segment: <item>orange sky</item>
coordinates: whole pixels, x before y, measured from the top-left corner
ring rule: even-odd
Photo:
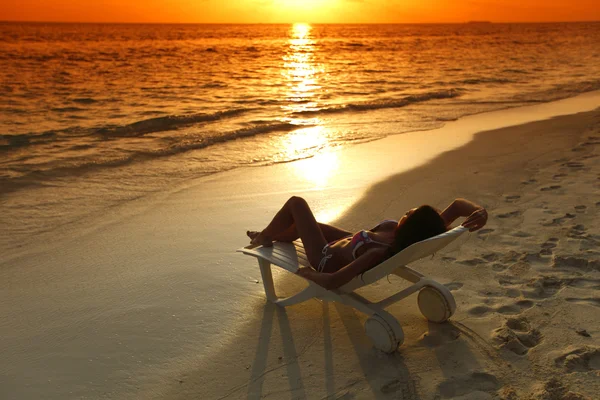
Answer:
[[[325,23],[404,23],[427,22],[462,22],[472,20],[487,20],[499,22],[544,21],[579,21],[600,20],[600,0],[1,0],[0,5],[0,20],[104,22],[170,22],[193,23],[279,23],[302,22]]]

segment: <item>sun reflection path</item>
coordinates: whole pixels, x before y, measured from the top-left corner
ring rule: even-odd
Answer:
[[[321,88],[318,82],[318,75],[323,73],[323,68],[315,62],[315,54],[314,56],[316,42],[311,35],[312,27],[308,24],[299,23],[293,25],[290,31],[289,48],[283,57],[283,63],[282,74],[287,82],[288,91],[287,96],[288,104],[283,107],[288,114],[299,113],[305,111],[316,111],[318,105],[316,98]],[[300,123],[303,121],[296,121]]]
[[[315,111],[319,110],[318,97],[322,89],[317,79],[324,73],[324,67],[315,61],[315,54],[316,42],[311,34],[312,28],[309,24],[297,23],[290,28],[289,48],[283,57],[282,75],[287,83],[286,105],[282,106],[287,121],[292,124],[305,127],[289,133],[281,139],[282,155],[288,160],[314,156],[308,160],[290,164],[297,176],[318,188],[325,188],[337,169],[338,163],[337,155],[333,152],[327,150],[330,146],[327,129],[318,118],[302,116],[302,112]]]
[[[312,185],[314,189],[323,189],[331,185],[331,181],[338,171],[339,167],[339,163],[338,154],[333,151],[324,151],[317,154],[313,157],[289,164],[296,177]],[[289,148],[303,148],[308,145],[319,142],[324,143],[327,139],[320,139],[318,130],[320,127],[300,129],[287,137],[290,142]]]

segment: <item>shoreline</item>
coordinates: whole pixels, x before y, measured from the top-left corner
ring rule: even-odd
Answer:
[[[480,133],[469,138],[489,115],[474,116],[423,136],[404,134],[311,159],[279,166],[233,171],[200,180],[126,214],[106,215],[85,234],[56,246],[11,259],[11,267],[0,270],[3,286],[0,299],[7,306],[0,318],[5,361],[0,370],[12,382],[0,385],[19,396],[61,398],[74,394],[124,398],[144,392],[147,398],[187,398],[195,394],[217,399],[226,395],[255,398],[286,393],[296,397],[350,396],[384,398],[403,392],[428,400],[436,389],[444,398],[460,385],[486,395],[511,385],[519,395],[536,391],[524,382],[509,380],[506,363],[527,369],[527,362],[541,363],[549,341],[564,345],[561,336],[538,326],[547,319],[529,304],[565,297],[562,307],[583,307],[583,312],[568,310],[581,319],[594,302],[594,293],[529,298],[527,282],[509,280],[509,287],[487,287],[480,285],[497,279],[489,274],[514,272],[521,281],[542,262],[555,262],[530,248],[557,236],[562,240],[552,248],[567,263],[589,266],[573,254],[573,242],[597,240],[596,206],[574,209],[598,194],[597,183],[582,182],[596,167],[574,159],[593,154],[596,138],[584,146],[585,129],[599,122],[598,110]],[[423,321],[410,300],[390,308],[401,320],[408,341],[390,358],[374,352],[362,330],[363,317],[337,305],[324,305],[313,301],[282,311],[265,304],[256,261],[231,252],[245,243],[244,229],[261,227],[291,193],[305,195],[322,221],[336,221],[348,228],[369,226],[382,217],[402,213],[416,203],[426,202],[441,206],[458,196],[470,198],[493,210],[486,234],[471,234],[433,260],[425,260],[421,269],[451,286],[460,306],[453,325],[434,326]],[[496,345],[491,333],[507,315],[530,318],[527,323],[547,337],[524,358]],[[496,112],[489,124],[539,117],[530,109]],[[276,271],[276,282],[292,291],[302,283]],[[584,226],[583,239],[571,239],[562,227]],[[420,154],[400,160],[392,148],[410,148]],[[560,384],[586,394],[574,376]],[[484,303],[480,291],[497,292],[496,303]],[[372,294],[398,284],[382,282],[367,290]],[[450,362],[465,362],[452,381]],[[574,200],[565,190],[578,183],[581,191]],[[600,334],[597,320],[586,328],[593,338]],[[393,160],[401,175],[380,168]],[[576,181],[569,183],[553,176],[569,172]],[[557,277],[559,286],[569,289],[568,277]],[[559,102],[549,107],[565,112],[570,108]],[[586,280],[574,290],[592,290]],[[504,250],[518,258],[503,262]],[[440,257],[454,257],[441,262],[449,268],[439,269]],[[451,141],[455,149],[438,153]],[[543,291],[546,281],[534,275]],[[368,169],[355,160],[369,160]],[[27,370],[37,378],[25,380]],[[470,356],[466,361],[460,355],[461,350]]]
[[[23,236],[18,244],[8,237],[1,249],[4,255],[1,265],[29,255],[31,246],[42,252],[64,244],[64,237],[83,236],[107,224],[118,223],[122,218],[142,213],[175,194],[221,177],[225,179],[230,175],[253,174],[253,169],[280,168],[295,170],[306,168],[313,170],[320,168],[321,159],[334,158],[337,164],[347,162],[350,157],[360,157],[363,147],[380,149],[385,152],[388,146],[416,146],[422,154],[418,157],[413,157],[408,161],[402,160],[387,173],[365,173],[361,171],[361,179],[369,181],[361,184],[359,190],[363,190],[372,183],[384,179],[390,175],[420,166],[443,152],[466,144],[477,132],[505,127],[590,110],[600,106],[600,91],[591,91],[570,98],[527,106],[510,108],[474,114],[446,123],[443,127],[431,130],[409,132],[397,134],[390,134],[380,139],[327,152],[308,158],[285,163],[254,167],[240,167],[207,175],[185,182],[181,182],[168,190],[151,193],[127,201],[123,203],[110,204],[101,212],[97,209],[91,214],[75,217],[61,223],[48,231],[44,230],[36,233],[35,237]],[[292,171],[295,177],[300,180],[300,190],[306,190],[312,186],[314,190],[330,189],[329,180],[319,182],[316,178],[303,176],[296,171]],[[337,169],[338,175],[342,175],[342,185],[357,187],[352,182],[352,177]],[[294,190],[293,185],[279,184],[282,190],[290,192]],[[326,217],[328,221],[344,210],[339,210],[334,214]],[[12,229],[17,233],[22,234],[18,224]],[[21,197],[17,196],[13,201],[17,206]],[[379,164],[377,168],[386,169],[390,167]],[[428,142],[424,139],[424,135],[433,138]],[[48,244],[40,246],[40,242]],[[9,221],[5,221],[9,227]]]

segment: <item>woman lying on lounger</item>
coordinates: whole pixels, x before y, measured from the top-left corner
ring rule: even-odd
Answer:
[[[484,208],[464,199],[456,199],[442,213],[427,204],[410,210],[399,221],[391,220],[384,220],[369,231],[364,230],[354,233],[329,225],[318,223],[305,200],[294,196],[288,200],[266,228],[261,232],[247,231],[253,245],[271,246],[273,241],[281,241],[290,242],[299,238],[302,240],[308,260],[314,269],[306,267],[298,269],[298,274],[328,289],[334,289],[344,285],[357,275],[375,266],[414,243],[424,240],[442,233],[458,218],[467,217],[462,225],[472,231],[478,230],[487,223],[487,212]]]

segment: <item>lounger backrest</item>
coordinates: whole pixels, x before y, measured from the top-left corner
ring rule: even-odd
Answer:
[[[366,284],[370,284],[392,273],[396,268],[407,265],[417,260],[431,255],[445,247],[468,229],[460,226],[446,232],[428,239],[413,244],[377,266],[363,273],[360,279]]]

